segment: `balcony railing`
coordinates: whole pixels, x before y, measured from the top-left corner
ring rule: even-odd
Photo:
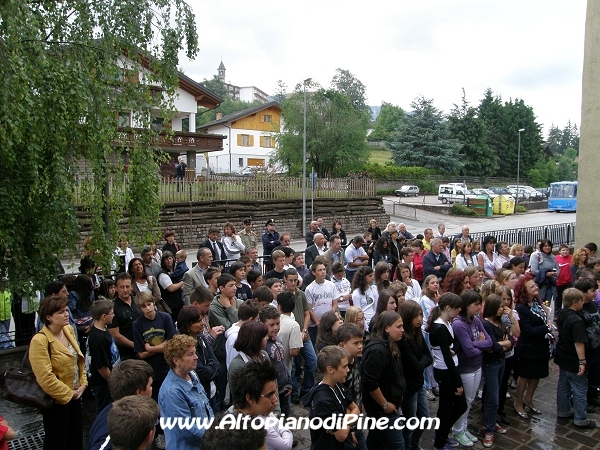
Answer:
[[[164,150],[175,150],[179,151],[190,150],[194,150],[202,152],[206,152],[223,150],[223,140],[227,137],[221,135],[205,134],[188,132],[176,131],[169,133],[166,131],[161,131],[152,144]],[[118,130],[118,138],[114,143],[115,145],[128,146],[132,146],[139,140],[141,135],[147,131],[142,128],[120,128]]]

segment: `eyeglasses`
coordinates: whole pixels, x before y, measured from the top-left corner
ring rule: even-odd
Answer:
[[[357,317],[356,322],[364,322],[364,318],[358,318]]]
[[[273,391],[266,394],[260,394],[260,398],[261,397],[269,399],[276,395],[277,395],[277,391]]]

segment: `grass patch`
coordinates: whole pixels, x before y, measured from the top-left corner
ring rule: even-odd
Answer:
[[[388,161],[392,161],[392,157],[391,152],[387,151],[388,150],[376,149],[371,149],[371,152],[369,160],[370,163],[378,163],[382,165],[385,165]]]

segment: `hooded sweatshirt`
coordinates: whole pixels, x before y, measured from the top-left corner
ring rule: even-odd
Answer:
[[[492,340],[484,328],[479,317],[475,316],[469,322],[465,316],[459,315],[452,323],[455,339],[458,344],[455,349],[459,362],[458,368],[460,374],[474,373],[482,367],[483,352],[492,348]],[[483,332],[485,336],[485,340],[479,341],[479,332]]]

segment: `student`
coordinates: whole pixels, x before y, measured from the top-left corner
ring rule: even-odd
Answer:
[[[317,353],[325,347],[329,345],[338,345],[339,342],[336,336],[337,330],[343,322],[339,314],[331,310],[322,315],[318,328],[316,343],[315,345]]]
[[[202,334],[210,345],[214,347],[216,338],[221,334],[225,332],[225,327],[221,325],[211,327],[208,316],[210,310],[210,306],[214,298],[213,294],[205,286],[197,286],[190,295],[190,304],[198,310],[202,318],[203,326]]]
[[[388,288],[390,284],[390,268],[388,264],[384,262],[380,262],[375,265],[374,271],[374,280],[378,290],[380,292],[383,290]]]
[[[142,292],[137,295],[135,300],[143,315],[136,320],[133,325],[134,350],[139,358],[147,361],[152,367],[154,371],[153,392],[153,398],[158,402],[158,393],[163,382],[169,371],[169,367],[164,357],[163,352],[165,342],[171,339],[176,333],[175,327],[170,315],[156,310],[152,295],[146,292]]]
[[[252,299],[252,291],[249,285],[244,283],[246,278],[246,269],[245,265],[241,262],[236,261],[229,266],[230,274],[234,276],[236,283],[236,293],[235,295],[237,299],[244,301]]]
[[[225,331],[238,321],[238,310],[243,302],[235,297],[237,291],[235,278],[229,274],[222,274],[217,278],[217,282],[220,293],[215,297],[210,306],[209,315],[209,319],[211,326],[222,326]],[[220,334],[215,340],[213,347],[214,352],[220,364],[220,375],[217,379],[216,383],[217,387],[217,402],[215,408],[217,412],[224,409],[224,403],[226,392],[227,377],[226,354],[225,344],[226,340],[224,334]]]
[[[334,415],[354,414],[358,415],[360,411],[354,402],[350,393],[343,384],[346,380],[348,371],[348,352],[338,346],[327,346],[318,355],[318,367],[323,376],[322,382],[313,389],[306,400],[310,407],[310,420],[318,417],[324,420]],[[310,430],[311,442],[311,450],[318,450],[345,449],[344,443],[348,438],[352,443],[351,429],[352,425],[348,425],[343,428],[329,431],[322,427]]]
[[[268,305],[272,305],[274,299],[272,291],[266,286],[262,286],[258,288],[253,292],[253,302],[259,305],[259,309],[263,307]]]
[[[153,371],[152,367],[146,362],[136,359],[131,359],[122,362],[115,366],[108,381],[108,385],[111,397],[116,401],[121,399],[126,396],[137,395],[152,397]],[[113,403],[109,403],[97,416],[90,429],[88,437],[88,450],[109,450],[113,448],[111,438],[108,431],[107,420],[108,413],[112,409]]]
[[[482,443],[484,447],[491,447],[494,441],[496,433],[505,434],[507,430],[503,428],[496,422],[499,402],[499,391],[503,376],[505,361],[505,352],[513,346],[514,342],[510,336],[504,333],[504,326],[501,319],[504,310],[502,298],[495,294],[491,294],[487,298],[483,308],[484,327],[492,342],[492,347],[483,353],[483,360],[482,371],[485,382],[484,388],[485,394],[483,401],[485,435]]]
[[[247,272],[246,279],[250,287],[252,292],[254,292],[258,287],[263,286],[263,275],[258,271],[252,270]]]
[[[316,369],[317,360],[313,344],[308,333],[308,328],[310,323],[312,311],[308,303],[305,292],[298,288],[299,278],[298,272],[294,269],[288,269],[284,277],[285,290],[293,295],[294,299],[294,308],[292,314],[301,332],[302,340],[303,344],[300,350],[300,355],[295,355],[292,370],[292,403],[296,404],[300,404],[300,397],[305,395],[311,390],[314,385],[314,373]],[[304,360],[304,376],[302,380],[302,385],[299,389],[297,379],[301,375],[302,368],[302,360]]]
[[[277,383],[278,373],[274,365],[268,359],[261,362],[249,362],[235,372],[232,376],[230,388],[233,402],[233,413],[242,414],[261,418],[274,417],[273,413],[277,404]],[[266,450],[291,450],[293,443],[293,436],[290,430],[280,426],[278,421],[273,420],[268,423],[266,442]],[[217,450],[227,449],[238,450],[242,449],[249,450],[254,447],[244,446],[244,441],[240,440],[232,447],[223,446],[222,442],[218,445],[210,448]],[[214,426],[206,432],[205,437],[210,437]],[[203,438],[201,449],[206,450],[205,442]]]
[[[586,369],[587,363],[586,359],[585,346],[588,340],[584,322],[578,314],[582,309],[584,304],[584,294],[577,289],[571,288],[564,291],[563,302],[564,309],[559,312],[557,321],[559,336],[554,361],[560,368],[557,386],[557,418],[574,418],[574,425],[578,428],[590,429],[595,428],[596,423],[588,418],[586,409],[587,405],[587,395],[588,387]]]
[[[461,293],[460,297],[462,301],[460,313],[452,323],[452,327],[456,341],[459,345],[456,350],[458,361],[458,369],[462,382],[467,408],[463,415],[452,425],[452,435],[461,445],[470,447],[479,440],[468,431],[468,416],[479,387],[482,376],[482,367],[483,353],[492,347],[492,342],[479,318],[482,302],[481,296],[476,291],[466,290]]]
[[[88,383],[94,396],[96,404],[96,414],[98,414],[108,405],[112,402],[108,385],[108,381],[110,377],[113,367],[119,363],[120,359],[116,345],[113,338],[106,328],[112,321],[114,315],[112,302],[105,300],[98,300],[91,305],[91,311],[94,321],[88,337],[88,349],[86,355],[86,371],[88,375]]]
[[[117,293],[117,297],[114,302],[114,316],[112,321],[108,328],[117,346],[121,360],[131,359],[135,357],[132,326],[134,321],[143,314],[136,304],[132,295],[132,285],[131,276],[124,272],[118,274],[115,279]]]
[[[212,266],[207,268],[207,269],[204,273],[204,278],[209,290],[213,293],[213,296],[217,296],[219,288],[218,283],[218,279],[222,273],[221,268]]]
[[[294,294],[288,291],[283,291],[277,298],[278,310],[280,313],[280,328],[278,337],[284,347],[285,355],[285,363],[287,372],[291,375],[293,370],[293,358],[299,355],[303,346],[303,340],[301,331],[299,326],[292,316],[295,304]]]
[[[339,262],[333,263],[331,268],[332,274],[332,278],[331,280],[334,284],[336,288],[338,297],[338,307],[342,318],[344,317],[347,309],[350,305],[350,301],[352,297],[350,282],[345,277],[345,272],[344,265]]]
[[[290,404],[292,389],[291,372],[288,371],[285,362],[285,349],[278,336],[281,320],[279,310],[267,305],[261,309],[259,313],[259,319],[268,329],[267,340],[265,350],[271,361],[277,369],[278,374],[277,381],[280,409],[282,413],[289,417],[290,411]]]
[[[458,444],[456,440],[448,438],[448,434],[452,426],[467,409],[462,382],[458,368],[458,359],[455,353],[455,339],[451,321],[459,314],[462,304],[462,300],[458,295],[451,293],[444,293],[440,298],[438,303],[431,311],[428,321],[427,328],[434,361],[434,375],[439,387],[439,402],[437,416],[441,423],[435,433],[434,446],[437,449],[449,450]]]
[[[238,309],[238,322],[234,323],[230,328],[225,331],[225,335],[226,341],[225,345],[226,351],[226,365],[228,369],[231,362],[238,353],[235,349],[234,346],[238,336],[240,327],[245,323],[255,321],[258,317],[260,309],[259,303],[254,302],[250,300],[246,300]]]
[[[374,273],[372,268],[368,266],[363,266],[357,270],[352,282],[352,299],[353,305],[358,307],[364,312],[365,318],[365,325],[368,330],[372,318],[376,312],[379,294],[376,285],[373,284],[374,278]]]
[[[554,317],[557,318],[559,312],[562,307],[562,301],[563,293],[566,289],[571,287],[574,280],[572,276],[571,270],[572,257],[569,246],[562,244],[559,247],[559,254],[555,257],[559,270],[559,274],[556,280],[556,285],[557,291],[554,308]]]
[[[583,319],[588,337],[588,341],[585,346],[586,366],[588,377],[588,405],[596,406],[600,406],[600,401],[598,397],[598,388],[600,385],[600,319],[599,308],[594,300],[596,293],[596,282],[588,278],[576,280],[573,287],[583,292],[584,298],[584,303],[582,309],[579,314]]]
[[[311,323],[308,330],[312,342],[315,344],[317,335],[317,327],[320,320],[324,313],[330,310],[337,310],[337,293],[334,283],[326,279],[326,267],[324,263],[317,260],[311,266],[311,271],[316,280],[306,287],[305,293],[307,301],[311,307]]]
[[[411,277],[411,272],[410,268],[408,264],[403,263],[398,265],[396,271],[398,275],[396,279],[401,281],[405,283],[407,287],[405,298],[405,300],[410,300],[419,301],[422,295],[422,291],[419,282]]]
[[[404,303],[406,300],[407,285],[403,282],[398,280],[391,283],[388,289],[394,296],[397,302],[397,308],[399,309],[400,305]]]
[[[234,450],[247,449],[266,450],[264,449],[274,450],[275,447],[267,448],[267,431],[263,428],[254,429],[250,426],[230,429],[227,427],[222,428],[216,427],[212,427],[206,430],[201,440],[200,447],[203,450]],[[219,423],[227,416],[232,413],[226,412],[215,414],[214,423]],[[238,415],[243,416],[240,412]]]
[[[367,333],[364,324],[365,320],[363,311],[359,308],[355,306],[350,306],[347,311],[346,316],[344,320],[345,323],[353,323],[357,325],[362,329],[366,337]]]
[[[388,418],[390,423],[394,423],[400,416],[399,409],[405,392],[406,386],[398,343],[402,338],[404,331],[402,318],[394,311],[385,311],[379,316],[363,349],[362,368],[362,395],[364,408],[367,415],[374,418]],[[403,435],[400,429],[370,429],[367,439],[367,447],[373,449],[379,448],[398,449],[405,449]]]
[[[385,311],[393,311],[398,312],[398,300],[396,295],[390,290],[386,289],[381,291],[379,295],[380,295],[378,300],[376,313],[371,320],[369,326],[369,331],[371,332],[377,319],[379,315]]]
[[[229,384],[234,373],[250,361],[270,361],[268,354],[264,351],[267,341],[268,328],[262,322],[247,322],[242,325],[236,341],[233,347],[238,351],[238,355],[233,359],[227,372]]]
[[[364,331],[356,323],[344,323],[338,328],[336,336],[340,347],[344,348],[348,353],[348,373],[344,385],[349,391],[359,410],[363,412],[362,391],[361,365]],[[365,436],[362,429],[357,429],[354,433],[357,441],[356,450],[367,450]]]
[[[266,281],[266,287],[268,287],[272,293],[273,299],[272,305],[276,308],[277,307],[276,300],[277,296],[282,292],[283,288],[282,281],[278,278],[273,277],[271,278],[267,278]]]
[[[271,278],[277,278],[281,281],[283,281],[285,273],[284,267],[286,263],[286,258],[284,252],[280,250],[276,250],[272,253],[271,257],[274,268],[271,270],[265,273],[264,278],[267,280]]]
[[[174,271],[169,274],[170,279],[173,283],[177,283],[183,281],[183,276],[189,269],[186,262],[187,256],[187,252],[184,250],[179,250],[175,255],[175,266]]]
[[[406,418],[416,417],[420,419],[429,417],[430,413],[424,385],[424,370],[432,364],[433,360],[429,349],[423,337],[421,328],[423,320],[423,311],[418,303],[412,301],[401,304],[398,311],[402,318],[405,330],[403,339],[399,342],[402,366],[407,385],[402,401],[402,411]],[[413,430],[405,428],[403,434],[406,450],[419,450],[419,441],[424,430],[420,428]]]
[[[107,424],[114,450],[144,450],[152,443],[155,432],[155,425],[159,415],[159,407],[155,401],[147,397],[132,395],[121,399],[115,402],[108,414]]]

